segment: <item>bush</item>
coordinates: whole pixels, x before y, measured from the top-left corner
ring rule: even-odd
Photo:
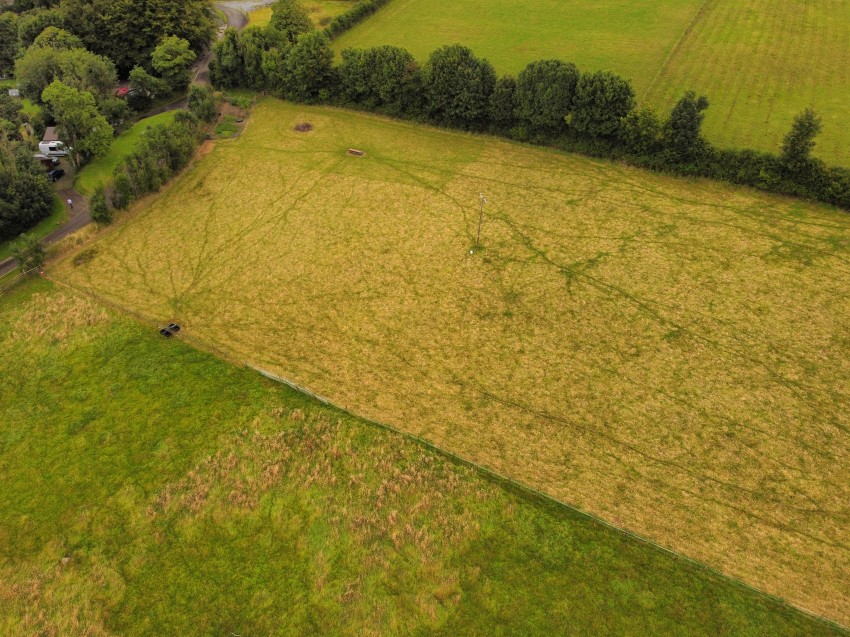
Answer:
[[[209,123],[213,121],[217,115],[217,109],[212,88],[194,85],[190,87],[188,95],[188,109],[200,120]]]
[[[132,201],[133,197],[133,188],[131,183],[125,172],[121,171],[119,166],[119,170],[115,176],[112,189],[111,198],[112,205],[115,209],[122,210],[127,208]]]
[[[112,211],[107,201],[104,185],[100,185],[95,190],[89,201],[89,213],[92,220],[99,225],[107,225],[111,223],[113,216]]]
[[[39,240],[31,234],[23,234],[12,248],[12,256],[17,262],[23,272],[27,272],[38,269],[43,265],[45,256],[43,248]]]
[[[516,101],[515,97],[517,82],[512,76],[504,76],[498,79],[490,98],[489,109],[489,118],[495,130],[507,131],[513,127],[516,121],[515,113]]]

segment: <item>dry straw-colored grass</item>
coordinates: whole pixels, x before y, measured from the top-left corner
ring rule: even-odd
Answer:
[[[53,270],[55,275],[157,319],[179,319],[188,333],[309,387],[349,408],[402,428],[828,617],[850,623],[850,504],[850,342],[845,325],[850,312],[850,218],[834,211],[713,184],[678,180],[575,157],[328,109],[309,109],[266,100],[256,109],[252,124],[240,140],[222,144],[143,209],[99,241],[94,259],[77,267],[68,259]],[[479,191],[489,197],[481,251],[469,255],[477,220]],[[316,127],[306,135],[291,128],[306,119]],[[348,157],[349,147],[366,150],[366,157]]]

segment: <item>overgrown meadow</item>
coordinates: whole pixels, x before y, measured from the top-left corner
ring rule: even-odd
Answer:
[[[269,99],[261,102],[241,139],[224,141],[174,183],[86,249],[85,259],[68,259],[52,271],[52,276],[158,321],[179,320],[192,338],[301,383],[354,411],[398,427],[814,611],[846,622],[850,566],[847,458],[849,342],[842,322],[850,311],[847,278],[850,218],[834,210],[708,182],[682,180],[482,137],[442,131],[334,109],[301,107]],[[481,246],[475,246],[480,192],[486,196]],[[293,130],[308,121],[308,133]]]

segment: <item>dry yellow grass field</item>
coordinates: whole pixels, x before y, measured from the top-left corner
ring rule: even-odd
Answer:
[[[189,334],[236,357],[286,376],[356,412],[399,427],[811,610],[850,625],[850,332],[850,217],[833,210],[712,183],[681,180],[483,137],[451,133],[328,108],[307,108],[267,99],[259,104],[242,138],[221,142],[178,180],[92,244],[89,259],[67,259],[52,269],[54,277],[160,321],[178,320]],[[477,224],[479,191],[488,198],[480,249],[470,255]],[[302,120],[314,124],[309,134],[292,130]],[[351,147],[367,151],[363,158],[346,154]]]

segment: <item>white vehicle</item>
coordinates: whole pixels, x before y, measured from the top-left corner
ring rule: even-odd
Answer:
[[[69,149],[60,141],[43,141],[39,143],[39,152],[49,157],[63,157],[69,155]]]

